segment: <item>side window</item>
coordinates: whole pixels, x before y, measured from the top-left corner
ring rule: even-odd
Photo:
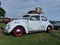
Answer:
[[[30,15],[25,15],[24,14],[23,19],[25,19],[29,20],[30,19]]]
[[[41,16],[42,21],[47,21],[47,18],[45,16]]]
[[[30,20],[36,21],[40,20],[40,16],[31,16]]]

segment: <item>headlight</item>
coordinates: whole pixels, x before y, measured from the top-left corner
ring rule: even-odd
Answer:
[[[10,27],[10,25],[7,26]]]
[[[10,29],[10,25],[7,25],[8,28],[6,29]]]

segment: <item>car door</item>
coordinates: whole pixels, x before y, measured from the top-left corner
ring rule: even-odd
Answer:
[[[38,16],[34,15],[36,16],[31,16],[30,20],[29,21],[29,31],[39,31],[40,29],[40,16],[36,15]]]
[[[41,30],[45,30],[46,25],[48,22],[46,17],[45,16],[41,16]]]

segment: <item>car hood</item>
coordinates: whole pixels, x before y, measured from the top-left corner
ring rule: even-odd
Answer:
[[[24,19],[20,19],[18,20],[14,20],[8,23],[18,23],[23,22],[25,22],[29,21]]]

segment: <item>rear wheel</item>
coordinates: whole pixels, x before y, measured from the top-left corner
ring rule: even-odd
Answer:
[[[22,36],[24,32],[24,31],[23,27],[16,27],[13,31],[13,35],[19,37],[17,36]]]
[[[48,33],[52,32],[52,27],[50,26],[47,27],[47,32],[50,32]]]

